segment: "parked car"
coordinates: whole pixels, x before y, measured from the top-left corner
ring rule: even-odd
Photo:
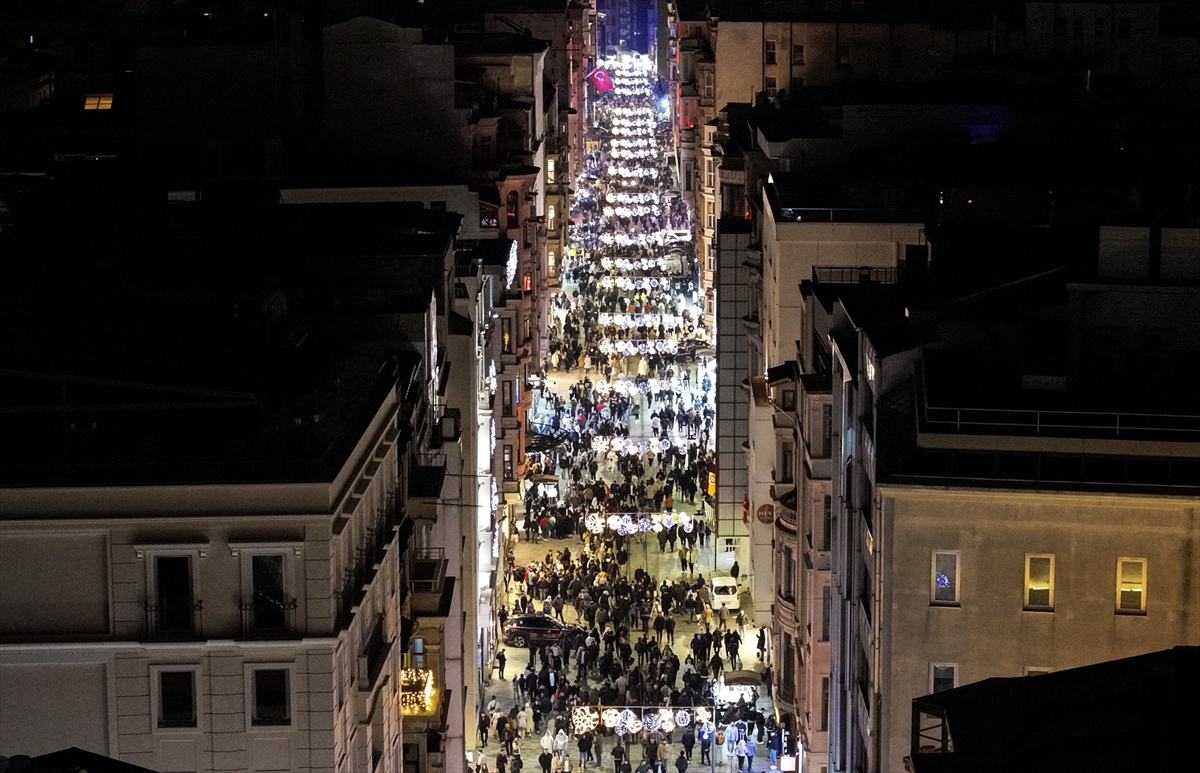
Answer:
[[[542,646],[553,643],[580,630],[577,626],[566,625],[556,619],[542,615],[521,615],[510,618],[504,626],[503,637],[505,644],[515,647]]]
[[[740,595],[736,580],[729,576],[720,576],[711,578],[710,585],[710,605],[714,611],[722,609],[737,611],[740,607]]]

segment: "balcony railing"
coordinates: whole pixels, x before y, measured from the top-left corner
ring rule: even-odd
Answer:
[[[408,563],[408,585],[412,594],[410,603],[412,612],[418,615],[442,617],[447,615],[452,602],[455,578],[446,576],[448,562],[442,548],[428,548],[417,552]]]
[[[202,619],[202,601],[195,601],[190,604],[177,604],[164,607],[158,604],[145,604],[146,619],[146,639],[151,640],[193,640],[203,638]]]
[[[264,593],[257,593],[250,599],[242,599],[240,604],[242,627],[242,638],[255,639],[290,638],[296,636],[295,619],[297,604],[295,599]]]

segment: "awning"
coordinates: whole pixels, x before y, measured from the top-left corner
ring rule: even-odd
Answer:
[[[757,686],[762,684],[762,674],[756,671],[748,670],[739,670],[735,671],[725,671],[723,677],[723,682],[727,685]]]

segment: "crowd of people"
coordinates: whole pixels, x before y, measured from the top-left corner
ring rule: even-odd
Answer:
[[[475,773],[522,773],[521,740],[538,738],[536,765],[545,773],[611,766],[616,773],[686,773],[696,750],[706,766],[718,750],[741,770],[752,770],[759,745],[778,750],[780,734],[772,716],[759,710],[757,686],[742,687],[736,698],[718,689],[720,676],[743,667],[741,649],[751,630],[739,608],[713,603],[711,579],[701,571],[699,555],[712,544],[707,486],[713,424],[711,359],[699,353],[712,338],[697,307],[698,267],[687,236],[690,213],[674,187],[670,153],[659,152],[670,140],[670,121],[655,108],[653,71],[645,60],[613,65],[617,88],[598,103],[594,131],[602,147],[589,155],[572,214],[572,252],[560,265],[565,289],[554,302],[546,373],[581,375],[559,395],[547,378],[533,415],[543,430],[560,439],[556,446],[529,456],[519,540],[567,540],[520,564],[511,549],[504,554],[504,604],[498,605],[500,630],[515,616],[541,616],[555,619],[566,631],[550,645],[528,640],[527,658],[499,650],[494,673],[512,688],[512,702],[488,695],[477,725],[482,749],[474,754]],[[635,558],[655,549],[667,555],[656,574]],[[579,720],[593,706],[593,719],[620,706],[621,722]],[[758,658],[766,667],[767,631],[757,630]],[[681,722],[659,722],[662,711]]]

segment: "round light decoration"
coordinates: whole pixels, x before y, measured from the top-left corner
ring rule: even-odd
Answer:
[[[712,718],[712,714],[711,710],[705,707],[697,707],[694,712],[695,716],[695,720],[697,724],[701,724],[709,722]]]
[[[658,712],[659,725],[664,732],[670,732],[675,729],[676,724],[671,710],[667,708],[661,708]],[[643,722],[646,723],[646,718],[643,718]]]
[[[691,716],[688,711],[681,709],[675,713],[674,718],[675,724],[681,727],[687,727],[691,722]]]
[[[660,717],[657,714],[649,713],[643,716],[642,721],[644,728],[649,731],[655,731],[660,729],[661,725]]]
[[[576,733],[586,733],[596,728],[600,721],[600,715],[593,707],[579,707],[574,710],[572,719],[574,727]]]
[[[608,728],[614,728],[621,724],[621,710],[614,708],[603,709],[600,715],[601,722]]]
[[[598,513],[590,513],[585,519],[585,526],[590,533],[599,534],[603,532],[605,525],[604,518]]]

